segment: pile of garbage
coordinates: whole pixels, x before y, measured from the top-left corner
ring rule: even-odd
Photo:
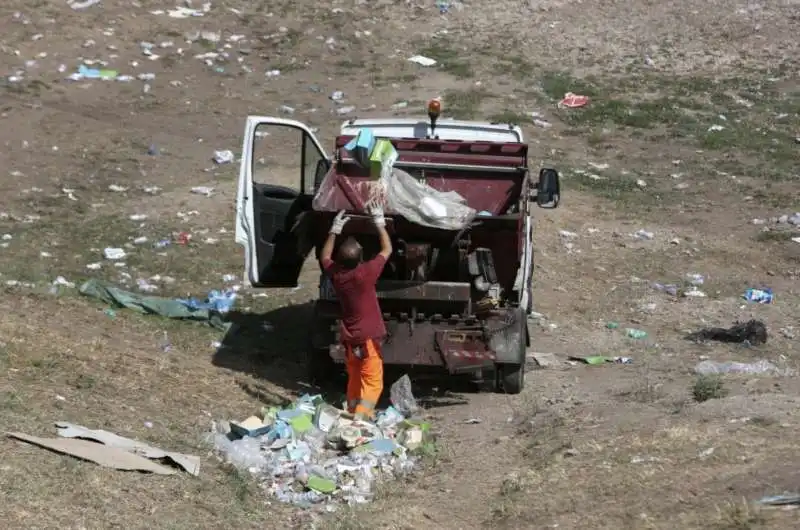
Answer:
[[[338,503],[356,504],[370,502],[373,496],[373,488],[378,479],[389,479],[407,474],[414,468],[418,454],[432,444],[429,424],[408,418],[393,405],[380,412],[374,422],[359,420],[348,413],[324,402],[321,396],[304,395],[286,408],[263,408],[260,416],[254,416],[242,421],[215,425],[213,440],[215,448],[227,462],[240,470],[250,472],[260,480],[269,494],[280,501],[307,508],[318,506],[326,507]]]

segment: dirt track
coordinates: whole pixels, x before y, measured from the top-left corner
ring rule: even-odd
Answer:
[[[800,384],[795,377],[729,377],[701,404],[692,399],[698,383],[691,371],[700,358],[749,361],[763,358],[797,369],[799,227],[771,220],[800,210],[800,101],[797,2],[759,4],[731,1],[654,3],[505,2],[452,4],[444,15],[432,3],[215,2],[205,16],[180,19],[150,12],[175,8],[161,1],[108,1],[77,12],[61,1],[6,1],[0,9],[3,81],[1,127],[0,233],[9,235],[0,251],[0,418],[6,429],[50,437],[54,420],[66,420],[205,456],[200,479],[145,476],[106,470],[6,439],[0,440],[0,515],[10,528],[89,528],[308,527],[310,517],[269,500],[252,480],[216,464],[204,439],[212,418],[244,417],[259,409],[262,400],[304,391],[301,354],[317,273],[312,263],[304,270],[302,289],[244,298],[238,318],[240,332],[216,351],[217,331],[119,312],[112,316],[68,287],[49,293],[57,275],[75,283],[92,276],[130,283],[160,275],[160,294],[201,296],[243,268],[242,252],[232,241],[237,165],[214,165],[214,150],[239,150],[246,115],[289,115],[319,129],[318,136],[328,150],[342,118],[334,109],[355,104],[358,116],[419,115],[424,101],[439,94],[450,116],[519,121],[534,148],[532,165],[553,164],[565,175],[563,207],[537,216],[537,312],[533,352],[556,353],[557,365],[530,372],[526,392],[518,397],[455,391],[429,400],[429,413],[441,435],[441,452],[409,482],[386,484],[376,504],[331,515],[317,525],[332,528],[794,528],[797,512],[759,509],[753,500],[800,487],[796,468]],[[754,348],[686,342],[685,332],[749,318],[764,320],[771,334],[766,345]],[[124,269],[103,261],[102,249],[146,236],[151,243],[185,230],[193,235],[192,245],[154,249],[151,244],[130,248]],[[82,59],[102,61],[132,81],[66,80]],[[682,283],[691,272],[704,275],[703,298],[677,297],[652,289],[651,282]],[[566,363],[566,357],[595,354],[632,357],[633,365],[582,366]],[[746,287],[772,287],[776,303],[753,306],[740,298]],[[567,91],[588,94],[592,102],[580,111],[558,110],[555,104]],[[440,66],[424,69],[405,60],[414,53],[436,58]],[[218,32],[219,42],[202,41],[188,32]],[[646,340],[627,339],[625,328],[646,330]],[[285,163],[291,155],[266,151],[265,160]],[[198,185],[215,188],[211,198],[189,192]],[[654,233],[652,241],[632,237],[638,229]],[[335,89],[346,95],[340,104],[328,98]],[[531,111],[552,126],[534,126]],[[197,55],[220,53],[209,65]]]

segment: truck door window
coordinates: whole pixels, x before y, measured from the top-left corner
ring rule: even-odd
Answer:
[[[303,130],[293,126],[272,123],[258,125],[255,132],[253,147],[253,184],[260,185],[284,186],[301,193],[310,195],[314,193],[314,176],[319,162],[325,158],[312,140]]]
[[[253,184],[258,185],[275,185],[288,187],[299,192],[303,189],[303,148],[304,132],[297,128],[289,126],[273,124],[262,124],[257,126],[253,142]]]
[[[303,184],[303,194],[313,195],[316,191],[315,178],[321,161],[325,159],[323,155],[317,148],[313,141],[307,135],[303,134],[303,166],[304,171]]]

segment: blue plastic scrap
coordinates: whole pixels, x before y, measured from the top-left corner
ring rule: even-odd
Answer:
[[[388,438],[381,438],[373,440],[362,446],[363,450],[371,452],[375,454],[389,454],[394,452],[398,447],[397,443],[393,440]]]
[[[772,290],[768,288],[762,289],[751,289],[746,290],[743,296],[744,299],[750,302],[754,302],[762,304],[769,304],[773,302],[774,298]]]
[[[768,505],[773,506],[783,506],[800,505],[800,495],[796,494],[782,494],[784,495],[769,496],[756,501],[760,504]]]
[[[183,299],[176,300],[192,310],[197,310],[201,309],[213,311],[222,314],[229,312],[233,307],[237,294],[232,290],[221,291],[214,290],[210,291],[206,300],[202,302],[195,298]]]
[[[291,439],[293,436],[293,432],[291,426],[287,423],[283,421],[276,421],[272,428],[267,434],[267,439],[270,443],[280,439]]]
[[[357,163],[363,167],[367,167],[369,163],[369,158],[377,142],[373,132],[369,129],[360,129],[357,135],[344,146],[344,149],[349,152]]]

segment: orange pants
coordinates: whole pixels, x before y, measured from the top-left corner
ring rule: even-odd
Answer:
[[[383,363],[379,344],[372,340],[368,340],[364,345],[356,346],[345,345],[346,353],[346,363],[348,376],[347,393],[347,404],[349,412],[367,418],[372,418],[383,389]]]

